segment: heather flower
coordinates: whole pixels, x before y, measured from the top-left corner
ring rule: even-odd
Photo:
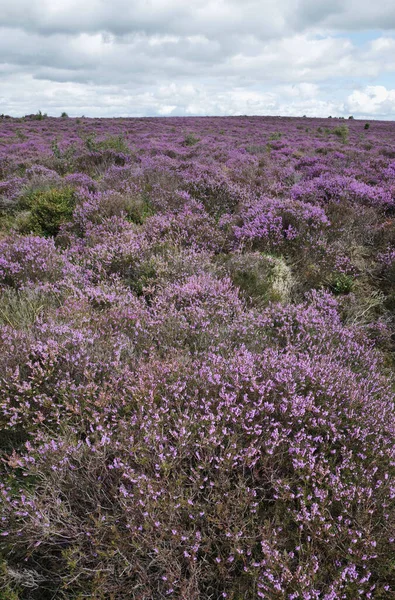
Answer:
[[[15,236],[12,238],[7,238],[0,242],[0,282],[8,286],[19,287],[33,282],[48,281],[53,281],[60,277],[63,262],[60,254],[56,249],[53,240],[32,236]]]

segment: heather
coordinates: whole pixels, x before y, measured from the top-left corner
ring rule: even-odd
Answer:
[[[42,115],[38,118],[0,120],[0,600],[82,599],[191,600],[318,600],[395,598],[395,429],[393,372],[395,285],[395,127],[394,123],[280,118],[53,119]]]

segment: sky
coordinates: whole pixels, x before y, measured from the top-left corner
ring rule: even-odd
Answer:
[[[55,117],[66,111],[70,116],[113,117],[121,116],[232,115],[272,115],[322,117],[352,115],[356,118],[395,119],[395,0],[38,0],[0,0],[0,113],[16,116],[42,111]]]

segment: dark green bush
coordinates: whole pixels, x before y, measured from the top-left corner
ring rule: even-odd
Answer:
[[[199,142],[199,138],[197,137],[192,133],[190,133],[185,136],[183,144],[185,146],[192,146]]]
[[[40,235],[47,236],[55,236],[59,231],[60,226],[70,220],[72,216],[75,204],[74,191],[68,188],[60,189],[55,188],[34,193],[30,196],[29,201],[30,216],[26,225],[30,232]]]
[[[338,295],[343,294],[347,294],[351,292],[354,286],[354,282],[353,278],[349,275],[341,273],[342,274],[336,274],[332,277],[330,281],[329,286],[333,293]]]

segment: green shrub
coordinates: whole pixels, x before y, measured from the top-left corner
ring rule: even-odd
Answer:
[[[370,128],[370,124],[369,123],[365,123],[364,128],[366,130],[368,130]]]
[[[190,133],[185,136],[183,144],[185,146],[192,146],[199,142],[199,138],[197,137],[192,133]]]
[[[110,136],[101,141],[98,142],[98,146],[99,150],[113,150],[117,152],[125,153],[126,154],[130,152],[129,147],[124,137],[122,135],[114,136]]]
[[[28,199],[30,211],[30,216],[25,227],[31,232],[39,235],[48,236],[55,236],[59,231],[60,226],[70,220],[72,216],[75,204],[74,191],[68,188],[60,189],[55,188],[34,193]]]
[[[339,274],[336,274],[330,279],[329,286],[333,293],[338,295],[343,294],[347,294],[351,292],[354,286],[354,281],[352,277],[343,273]]]
[[[334,134],[340,138],[343,143],[347,143],[349,136],[349,130],[347,125],[343,124],[344,125],[338,126],[336,127],[332,130]]]
[[[130,149],[123,135],[116,135],[110,136],[102,140],[97,140],[95,134],[91,134],[85,137],[85,145],[87,149],[91,152],[99,152],[105,150],[111,150],[122,153],[126,154],[130,152]]]

